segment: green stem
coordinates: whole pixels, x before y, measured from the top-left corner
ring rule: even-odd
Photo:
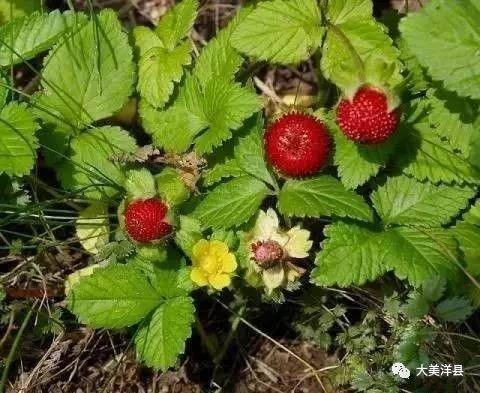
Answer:
[[[24,332],[30,320],[33,313],[33,310],[39,300],[36,300],[26,315],[18,332],[17,333],[5,363],[5,366],[3,370],[0,382],[0,393],[4,393],[7,382],[8,375],[10,367],[14,359],[15,354],[19,345]]]
[[[220,352],[214,359],[214,363],[217,365],[221,362],[225,355],[229,347],[231,342],[235,335],[242,318],[246,307],[242,306],[238,312],[238,314],[235,314],[235,317],[231,325],[231,328],[227,337],[224,343]]]
[[[218,352],[218,348],[216,344],[212,341],[206,332],[198,316],[196,316],[196,324],[195,324],[197,331],[200,336],[202,342],[206,348],[210,355],[212,359],[215,359]]]

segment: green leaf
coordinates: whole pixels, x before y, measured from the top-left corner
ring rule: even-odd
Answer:
[[[72,139],[69,154],[69,159],[61,163],[58,168],[58,174],[64,187],[84,194],[94,199],[99,199],[113,196],[119,192],[125,180],[125,174],[120,164],[113,161],[114,157],[127,153],[134,153],[137,148],[135,141],[127,132],[117,127],[107,126],[85,132]]]
[[[219,182],[224,178],[245,176],[245,172],[240,167],[236,159],[227,159],[222,163],[216,164],[211,169],[204,172],[203,177],[205,186],[209,186]]]
[[[33,115],[30,110],[28,110],[24,104],[13,102],[3,108],[0,114],[0,174],[4,173],[11,176],[21,176],[29,173],[33,166],[36,158],[37,139],[35,135],[38,126]]]
[[[183,67],[189,64],[191,60],[190,53],[191,48],[190,43],[186,42],[170,51],[160,47],[151,48],[140,60],[139,67],[139,77],[138,88],[141,95],[147,100],[149,104],[155,107],[161,107],[166,103],[173,92],[174,88],[174,82],[179,82],[183,74]]]
[[[105,204],[99,203],[93,203],[79,213],[79,217],[76,221],[75,225],[77,238],[85,250],[92,254],[98,254],[101,248],[105,246],[109,242],[110,234],[108,208]]]
[[[446,288],[446,279],[442,277],[438,276],[433,277],[429,278],[422,284],[422,292],[424,296],[428,301],[432,303],[438,301],[442,297],[445,292]]]
[[[457,278],[459,273],[455,263],[451,259],[451,255],[456,257],[456,242],[444,231],[438,229],[430,231],[404,227],[395,228],[381,232],[351,223],[344,223],[338,222],[328,227],[326,231],[328,239],[324,242],[322,251],[317,255],[316,267],[312,273],[312,281],[321,286],[333,285],[348,286],[353,284],[360,285],[372,280],[387,271],[394,270],[396,275],[402,279],[407,279],[413,286],[418,287],[432,276],[441,276],[453,281]]]
[[[418,182],[417,180],[404,176],[390,177],[386,183],[378,188],[372,195],[372,200],[375,208],[385,224],[394,224],[433,227],[446,224],[463,209],[467,207],[469,201],[475,194],[475,190],[471,188],[454,186],[436,185]]]
[[[187,104],[191,109],[195,113],[208,124],[208,129],[195,139],[195,149],[199,154],[210,153],[213,149],[232,137],[232,130],[236,130],[241,127],[245,120],[260,109],[260,104],[256,93],[252,90],[245,88],[238,84],[226,80],[222,78],[214,78],[209,81],[201,93],[202,97],[196,96],[197,103]]]
[[[0,23],[4,23],[15,18],[23,17],[33,12],[42,10],[42,0],[0,0]]]
[[[321,62],[321,69],[325,77],[340,87],[347,97],[352,97],[360,85],[369,84],[376,86],[387,86],[394,87],[403,81],[400,73],[401,65],[398,59],[399,53],[393,45],[392,41],[387,34],[384,27],[371,17],[362,19],[348,19],[340,24],[330,24],[328,29]]]
[[[176,169],[169,167],[165,167],[160,173],[155,176],[156,185],[158,194],[167,202],[170,206],[177,205],[187,200],[190,195],[190,190],[182,179],[180,175]]]
[[[269,0],[260,3],[239,25],[233,33],[232,42],[236,49],[258,59],[287,64],[300,62],[307,59],[318,46],[323,36],[324,30],[321,24],[321,14],[316,0]]]
[[[418,292],[414,292],[409,295],[409,298],[406,303],[402,308],[403,313],[407,316],[407,318],[413,319],[417,319],[421,318],[427,314],[428,314],[430,308],[430,304],[427,298],[422,294]]]
[[[153,176],[150,171],[145,168],[138,169],[130,170],[126,173],[125,188],[127,193],[127,197],[132,199],[139,198],[143,199],[155,197],[156,193],[156,189],[155,180]]]
[[[162,148],[168,152],[181,153],[188,149],[193,142],[194,137],[206,126],[205,121],[187,109],[182,101],[178,100],[174,105],[165,110],[159,110],[148,104],[145,100],[141,100],[139,108],[143,126],[146,132],[152,136],[153,144],[158,147]]]
[[[333,134],[335,143],[334,162],[338,167],[338,173],[344,186],[348,189],[354,189],[364,184],[370,179],[378,174],[381,169],[386,166],[395,146],[394,138],[389,139],[387,142],[379,145],[364,145],[355,143],[347,138],[336,126],[330,128]]]
[[[478,103],[471,100],[459,97],[454,93],[441,89],[437,90],[430,90],[427,92],[428,102],[430,106],[429,115],[429,122],[438,134],[442,137],[446,138],[452,147],[460,151],[464,157],[468,157],[471,143],[474,137],[478,137],[478,132],[476,129],[480,124],[477,120],[480,109]]]
[[[142,58],[147,52],[154,48],[159,47],[163,47],[163,43],[157,34],[151,29],[145,26],[138,26],[133,29],[133,35],[135,43],[136,54],[138,58]]]
[[[187,256],[191,257],[192,250],[194,245],[203,237],[201,227],[201,223],[197,220],[193,218],[186,216],[180,216],[180,229],[176,231],[175,240],[182,250]]]
[[[422,229],[403,227],[399,227],[387,231],[390,237],[389,248],[390,257],[388,258],[389,268],[394,269],[396,275],[402,279],[407,279],[413,286],[418,287],[422,285],[427,279],[433,276],[445,277],[451,281],[455,281],[459,273],[458,269],[452,258],[457,256],[457,246],[455,241],[446,231],[439,229]]]
[[[477,200],[474,206],[472,206],[470,210],[465,214],[463,218],[465,222],[479,226],[480,226],[480,200]]]
[[[19,63],[30,59],[47,50],[60,40],[63,35],[72,33],[82,26],[86,23],[86,19],[84,15],[79,13],[75,13],[68,11],[62,14],[60,11],[56,10],[48,14],[35,13],[26,18],[15,19],[5,25],[0,27],[0,41],[2,44],[0,47],[0,66],[7,66]]]
[[[448,322],[463,322],[473,313],[474,309],[472,305],[470,300],[460,297],[454,297],[443,301],[436,306],[435,311],[436,316],[441,319]]]
[[[287,180],[280,193],[278,206],[281,212],[286,215],[302,217],[306,216],[313,217],[328,216],[332,215],[340,217],[349,217],[367,221],[372,221],[372,211],[362,197],[352,191],[346,190],[341,182],[330,176],[320,176],[320,177],[304,180]]]
[[[134,266],[124,265],[110,265],[105,268],[95,269],[92,275],[82,278],[70,292],[67,299],[69,307],[78,317],[81,322],[99,328],[119,328],[133,325],[137,323],[162,302],[162,299],[149,281],[146,275]]]
[[[361,285],[368,281],[372,281],[389,270],[386,261],[388,249],[384,247],[387,240],[383,232],[374,231],[362,226],[353,223],[337,222],[325,228],[326,239],[322,245],[322,251],[318,253],[315,261],[316,267],[311,274],[311,280],[316,284],[322,286],[338,285],[344,287],[354,284]]]
[[[480,170],[474,166],[466,159],[455,153],[455,152],[448,143],[442,141],[435,132],[427,123],[405,124],[402,130],[402,140],[400,143],[404,146],[409,146],[408,150],[401,149],[397,152],[395,160],[398,166],[402,167],[405,174],[410,175],[421,181],[427,180],[434,183],[459,183],[478,184],[480,181]]]
[[[203,86],[213,77],[221,77],[225,79],[233,80],[235,75],[239,69],[243,62],[242,56],[235,50],[231,44],[231,37],[233,32],[240,22],[244,20],[249,13],[249,8],[241,8],[233,20],[212,39],[208,43],[202,50],[201,54],[197,59],[193,73],[198,79]]]
[[[43,93],[37,97],[36,104],[39,109],[53,114],[64,119],[75,128],[80,128],[93,122],[109,116],[121,109],[131,93],[134,77],[131,48],[114,11],[110,10],[103,10],[74,34],[68,36],[52,50],[45,60],[45,65],[42,81]]]
[[[373,11],[373,5],[371,0],[336,0],[328,2],[328,10],[327,15],[330,22],[336,24],[340,24],[346,22],[350,20],[367,19],[372,17]]]
[[[198,219],[202,223],[204,227],[225,228],[236,227],[242,224],[254,215],[259,208],[262,202],[268,194],[268,189],[263,182],[255,178],[248,176],[244,176],[219,185],[209,192],[196,208],[193,213],[193,217]]]
[[[480,27],[478,23],[480,16],[480,3],[476,0],[453,1],[447,0],[437,0],[428,4],[419,12],[410,14],[401,21],[400,29],[409,49],[417,56],[422,66],[426,67],[434,80],[442,81],[447,89],[456,91],[460,95],[475,98],[480,98],[480,91],[477,87],[480,83],[480,64],[478,60],[478,49],[480,45]]]
[[[480,228],[467,222],[461,222],[451,229],[458,242],[466,263],[468,271],[472,274],[476,276],[480,275]]]
[[[193,25],[197,15],[197,10],[199,5],[198,0],[182,0],[181,2],[169,10],[161,19],[156,29],[157,34],[163,44],[163,47],[169,50],[173,50],[188,34]]]
[[[234,149],[234,155],[239,167],[248,174],[254,176],[270,185],[274,185],[275,181],[267,168],[265,160],[265,154],[263,144],[263,120],[259,115],[256,122],[257,123],[252,125],[247,135],[239,137],[238,144]]]
[[[195,309],[190,298],[185,296],[167,300],[160,305],[142,327],[140,328],[135,337],[135,341],[138,355],[148,366],[165,371],[170,367],[174,365],[179,354],[183,353],[185,346],[185,340],[191,336],[191,326],[194,320],[194,315]]]

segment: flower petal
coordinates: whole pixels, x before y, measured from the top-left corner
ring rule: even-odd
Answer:
[[[308,253],[311,248],[313,244],[313,241],[309,240],[310,236],[310,232],[308,230],[302,229],[298,226],[290,229],[287,233],[289,238],[288,242],[284,245],[285,251],[286,249],[288,255],[294,258],[304,258],[308,257]]]
[[[236,259],[234,254],[230,253],[227,254],[227,255],[222,258],[222,271],[226,273],[231,273],[235,271],[237,267],[237,264]]]
[[[217,240],[211,240],[210,243],[211,252],[215,254],[216,255],[221,256],[228,253],[229,252],[229,248],[228,247],[224,242]]]
[[[196,284],[200,286],[204,286],[208,284],[208,281],[206,276],[204,272],[199,268],[195,267],[191,269],[190,276],[191,280]]]
[[[285,278],[285,274],[283,266],[281,264],[273,268],[264,270],[263,273],[263,280],[265,284],[266,287],[271,290],[277,288],[282,285],[283,282]]]
[[[277,231],[279,227],[279,223],[278,218],[276,213],[273,209],[269,208],[266,212],[260,210],[253,232],[254,241],[261,240],[267,240],[270,238],[271,234]]]
[[[209,280],[209,284],[215,289],[219,290],[224,288],[230,285],[231,281],[230,275],[228,274],[220,273],[213,276],[209,276],[208,278]]]
[[[210,246],[209,242],[205,239],[201,239],[193,246],[192,253],[194,258],[197,259],[201,258],[205,253],[207,253]]]

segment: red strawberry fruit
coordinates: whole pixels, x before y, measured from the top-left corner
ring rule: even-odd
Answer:
[[[352,100],[342,99],[337,108],[337,122],[343,133],[350,139],[354,141],[366,144],[377,144],[385,141],[396,131],[398,124],[400,115],[397,109],[389,111],[388,106],[387,97],[382,91],[369,87],[362,87],[355,95]]]
[[[158,198],[151,198],[143,200],[139,199],[130,203],[125,210],[125,228],[129,236],[135,241],[141,243],[149,243],[160,239],[171,233],[172,227],[167,218],[168,207]]]
[[[290,112],[271,124],[268,128],[265,134],[265,146],[267,159],[271,165],[283,174],[292,177],[301,177],[313,174],[317,172],[327,163],[330,151],[331,144],[329,135],[324,124],[311,115],[294,112]]]

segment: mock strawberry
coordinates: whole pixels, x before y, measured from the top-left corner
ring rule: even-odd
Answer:
[[[160,239],[171,233],[172,227],[167,218],[168,207],[158,198],[143,199],[132,201],[126,208],[125,213],[125,229],[131,239],[139,243],[149,243]]]
[[[389,111],[387,97],[382,91],[369,87],[362,87],[355,95],[352,100],[342,99],[337,108],[337,123],[345,135],[350,139],[354,141],[366,144],[377,144],[385,141],[396,131],[400,117],[399,113],[396,109]]]
[[[330,137],[324,124],[311,115],[294,112],[290,112],[274,122],[269,126],[265,134],[265,146],[267,159],[270,164],[283,174],[292,177],[301,177],[313,174],[319,171],[327,163],[330,151],[331,144]]]

